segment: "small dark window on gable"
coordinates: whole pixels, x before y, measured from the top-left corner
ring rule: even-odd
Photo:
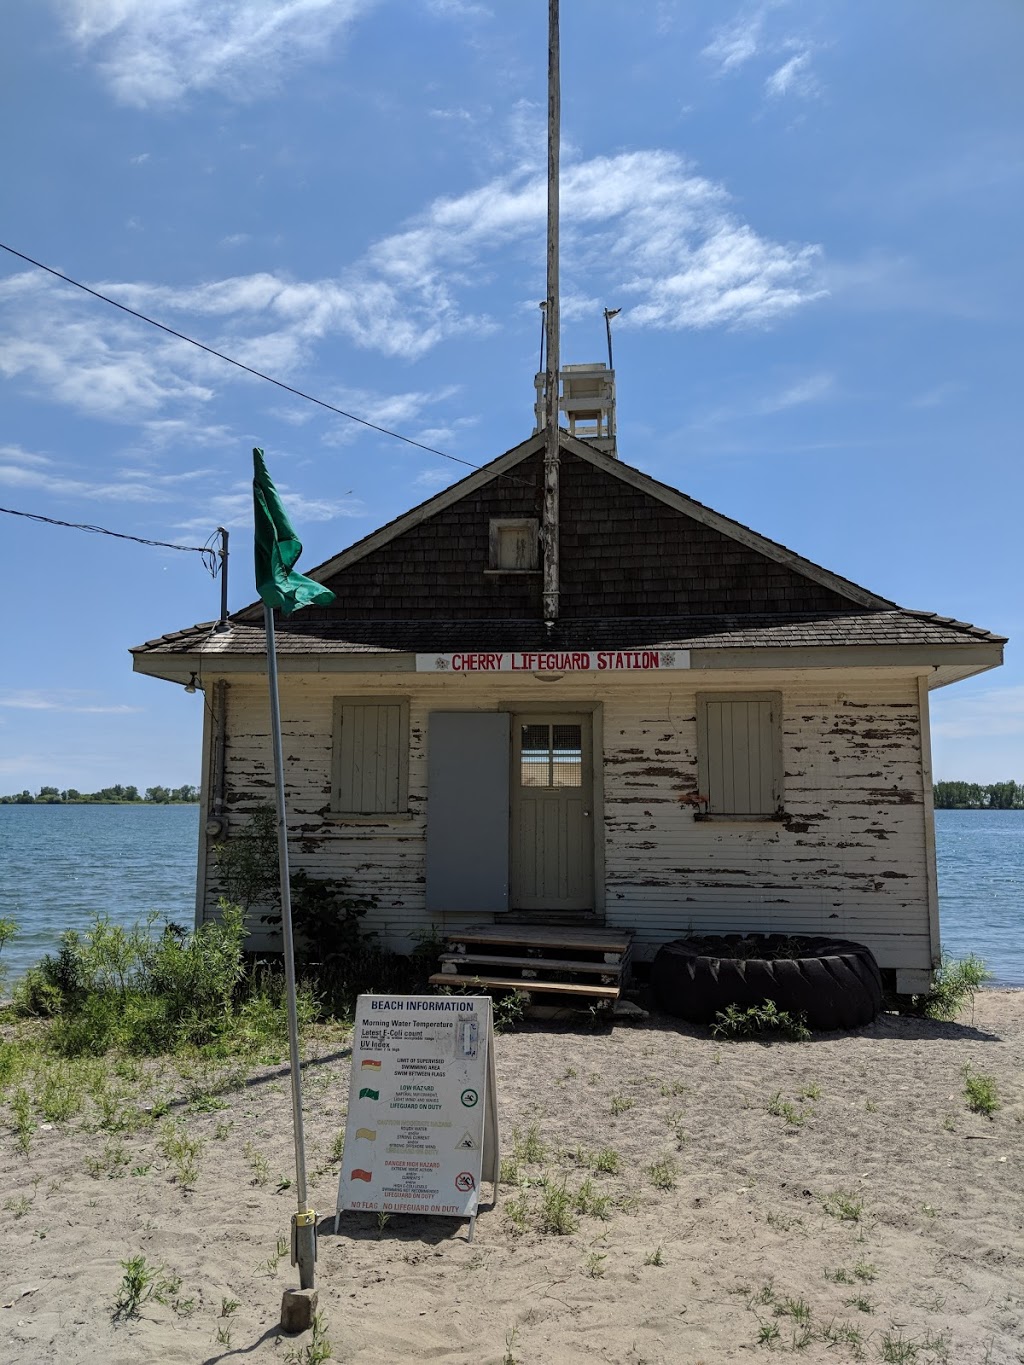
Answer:
[[[488,568],[492,571],[505,572],[524,572],[537,571],[539,563],[538,521],[531,518],[513,519],[492,519],[490,523]]]

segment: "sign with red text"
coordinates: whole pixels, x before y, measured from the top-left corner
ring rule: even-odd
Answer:
[[[352,1047],[352,1073],[337,1209],[386,1213],[438,1214],[459,1218],[474,1218],[478,1209],[481,1179],[497,1183],[498,1159],[490,997],[361,995],[358,1000]]]
[[[690,651],[685,649],[666,650],[642,649],[641,650],[513,651],[500,652],[490,651],[416,655],[416,671],[440,673],[551,672],[619,672],[628,671],[651,672],[690,668]]]

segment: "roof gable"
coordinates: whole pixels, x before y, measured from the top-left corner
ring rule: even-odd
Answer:
[[[564,619],[607,616],[730,615],[756,613],[832,612],[891,608],[893,603],[815,564],[641,472],[563,432],[560,507],[560,616]],[[544,436],[538,434],[314,569],[308,575],[334,589],[338,601],[318,614],[324,619],[463,620],[537,619],[541,614],[541,574],[488,574],[489,525],[492,518],[542,518]],[[235,615],[238,620],[255,620],[262,610],[258,604]]]

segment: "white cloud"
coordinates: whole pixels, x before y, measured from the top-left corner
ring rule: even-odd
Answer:
[[[743,11],[732,21],[715,29],[711,42],[702,50],[702,55],[717,66],[719,75],[736,69],[755,57],[761,49],[764,37],[765,19],[769,6],[763,5]]]
[[[65,498],[82,498],[91,500],[145,504],[166,502],[182,488],[216,475],[216,471],[209,469],[193,469],[162,473],[149,468],[122,468],[113,472],[113,477],[100,481],[79,477],[50,457],[28,452],[17,446],[0,446],[0,486],[38,491]]]
[[[53,461],[50,457],[31,452],[25,451],[22,447],[13,445],[2,445],[0,449],[0,462],[39,468],[53,465]]]
[[[144,708],[125,704],[105,705],[91,703],[84,699],[90,694],[71,691],[46,692],[36,690],[0,691],[0,708],[22,710],[88,714],[123,714],[142,713]]]
[[[785,8],[784,0],[766,0],[761,4],[744,7],[734,19],[714,30],[711,40],[701,53],[715,66],[715,75],[722,76],[737,71],[755,59],[779,61],[780,56],[786,57],[764,81],[766,95],[776,99],[786,96],[812,97],[820,93],[820,84],[811,69],[814,44],[791,36],[780,36],[769,33],[769,19],[772,14]]]
[[[805,48],[791,57],[766,79],[765,88],[768,95],[775,98],[791,95],[799,95],[808,99],[819,91],[818,83],[810,69],[811,51]]]
[[[951,399],[964,390],[965,386],[961,381],[947,381],[908,399],[907,406],[913,409],[928,409],[946,405]]]
[[[1024,685],[992,689],[975,696],[937,695],[933,700],[932,732],[942,739],[974,739],[1018,735],[1024,735]]]
[[[464,476],[465,471],[453,466],[438,466],[428,468],[419,473],[413,481],[411,486],[417,490],[436,491],[453,483]]]
[[[770,396],[763,400],[759,408],[760,413],[768,414],[781,411],[821,399],[834,388],[834,376],[829,373],[818,373],[807,377],[789,386],[777,394]]]
[[[57,0],[73,42],[96,60],[101,75],[120,102],[140,108],[176,103],[193,92],[213,89],[240,100],[262,95],[280,72],[297,61],[326,57],[331,43],[377,0],[175,0]]]
[[[0,457],[0,486],[43,492],[56,496],[123,502],[150,503],[166,501],[166,493],[152,487],[150,482],[142,483],[130,480],[125,482],[95,483],[45,472],[38,468],[24,467]]]
[[[207,533],[212,523],[230,529],[251,527],[253,518],[253,499],[251,483],[236,484],[232,492],[203,497],[202,515],[176,523],[183,537]],[[339,517],[357,518],[364,515],[363,504],[357,499],[309,498],[300,493],[289,490],[288,484],[275,479],[275,484],[292,519],[296,525],[331,521]]]
[[[28,272],[4,281],[0,293],[7,298],[8,333],[0,339],[0,377],[28,379],[54,399],[97,417],[118,417],[129,411],[134,417],[154,415],[170,400],[209,401],[213,391],[186,374],[191,362],[184,343],[162,338],[140,338],[139,325],[125,322],[69,296],[66,290],[38,274]]]
[[[496,323],[473,309],[473,296],[514,272],[533,283],[542,259],[546,212],[546,175],[528,164],[457,196],[439,198],[401,229],[373,243],[363,255],[334,279],[298,280],[265,271],[179,288],[147,283],[101,282],[95,287],[121,302],[171,322],[258,370],[284,379],[308,362],[320,342],[337,337],[389,357],[415,360],[451,336],[485,335]],[[564,277],[568,319],[603,296],[623,305],[620,326],[672,329],[765,324],[823,294],[817,283],[819,249],[813,245],[772,242],[736,216],[725,188],[697,174],[673,152],[647,150],[566,162],[562,182]],[[120,420],[159,422],[171,405],[194,412],[240,374],[181,341],[150,332],[36,275],[24,274],[0,281],[0,298],[7,298],[7,335],[0,338],[0,375],[20,380],[89,415]],[[404,419],[401,394],[380,411],[382,426]],[[573,282],[586,277],[586,294]]]

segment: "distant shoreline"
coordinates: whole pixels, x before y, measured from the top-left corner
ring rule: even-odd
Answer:
[[[141,798],[137,800],[90,800],[86,799],[72,800],[48,801],[36,799],[30,802],[17,801],[0,799],[0,806],[35,806],[56,807],[98,805],[119,806],[136,806],[140,805],[164,807],[169,806],[196,806],[202,804],[198,801],[148,801]]]

